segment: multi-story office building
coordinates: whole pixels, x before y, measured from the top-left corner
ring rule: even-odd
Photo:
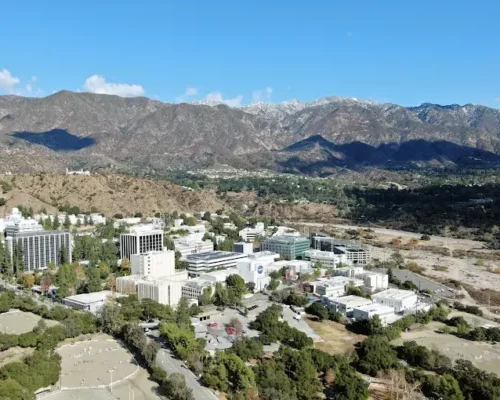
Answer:
[[[347,265],[347,257],[345,253],[339,253],[317,250],[308,250],[304,252],[304,259],[311,261],[314,266],[318,263],[324,268],[335,269],[342,265]]]
[[[220,268],[227,268],[236,267],[238,260],[244,259],[248,258],[245,254],[239,253],[219,251],[214,251],[216,252],[193,254],[186,256],[186,259],[189,265],[188,270],[190,275],[196,277],[204,273]]]
[[[182,258],[184,258],[190,254],[205,253],[214,251],[214,243],[210,240],[192,240],[188,238],[181,238],[177,239],[174,239],[174,245],[175,251],[180,253]]]
[[[341,254],[345,255],[346,262],[351,265],[365,265],[370,263],[371,259],[371,254],[368,248],[360,246],[353,241],[336,239],[331,237],[317,236],[312,236],[312,247],[317,250],[332,252],[341,255]]]
[[[281,257],[287,260],[302,259],[305,251],[309,250],[310,244],[308,237],[277,236],[276,236],[264,240],[261,246],[261,251],[268,251],[280,254]]]
[[[130,257],[131,275],[151,276],[154,277],[169,276],[175,273],[175,251],[165,250],[163,251],[154,251],[143,254],[132,254]]]
[[[126,258],[130,259],[131,255],[136,254],[144,254],[153,251],[163,251],[163,230],[159,229],[155,229],[152,225],[145,225],[141,226],[132,227],[129,233],[120,234],[120,255],[122,259]]]
[[[264,223],[260,222],[257,222],[254,227],[246,227],[239,231],[239,235],[242,239],[243,241],[248,242],[254,242],[257,237],[265,234],[265,227]]]
[[[72,260],[72,237],[71,233],[63,231],[40,231],[16,232],[11,233],[11,236],[7,236],[5,240],[7,248],[12,259],[14,258],[14,248],[21,248],[24,259],[24,270],[27,272],[32,272],[36,269],[44,269],[48,267],[50,263],[54,263],[58,267],[64,259],[71,264]]]

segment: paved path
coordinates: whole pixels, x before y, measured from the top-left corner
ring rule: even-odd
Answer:
[[[172,355],[169,349],[165,348],[162,344],[162,347],[159,351],[157,357],[157,364],[169,374],[175,373],[179,373],[185,376],[187,386],[192,389],[194,398],[197,400],[217,400],[218,398],[211,390],[201,385],[194,373],[186,367],[182,367],[183,363]],[[150,336],[157,337],[157,331],[152,331]]]

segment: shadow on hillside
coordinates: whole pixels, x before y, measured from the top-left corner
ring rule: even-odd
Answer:
[[[72,134],[65,130],[61,129],[52,129],[54,130],[39,133],[27,132],[14,132],[11,136],[24,140],[30,143],[42,145],[57,152],[60,151],[74,151],[89,147],[97,143],[97,141],[93,138],[84,137],[82,138]]]
[[[500,164],[500,155],[487,151],[446,141],[438,141],[414,140],[402,143],[390,143],[373,146],[359,141],[342,144],[336,144],[324,138],[320,135],[315,135],[285,148],[278,152],[280,156],[285,158],[278,162],[283,167],[296,169],[301,172],[310,173],[317,169],[332,167],[338,167],[355,168],[368,166],[389,167],[399,167],[414,163],[454,164],[462,166],[491,166]]]

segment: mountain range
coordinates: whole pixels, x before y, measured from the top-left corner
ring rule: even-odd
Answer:
[[[143,97],[125,98],[115,96],[62,91],[43,98],[30,98],[0,95],[0,172],[63,171],[65,167],[134,172],[145,174],[162,174],[173,169],[190,169],[225,164],[241,168],[259,168],[324,175],[339,167],[358,168],[366,166],[385,167],[464,165],[496,165],[500,163],[500,110],[478,105],[449,105],[423,104],[415,108],[335,96],[308,102],[293,100],[279,104],[261,103],[235,108],[215,103],[191,103],[169,104]]]

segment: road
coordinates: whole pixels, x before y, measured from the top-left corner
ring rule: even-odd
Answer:
[[[407,270],[396,269],[392,269],[393,275],[397,278],[402,282],[408,280],[415,284],[420,290],[432,290],[435,296],[440,297],[446,297],[450,298],[454,296],[454,293],[446,286],[436,282],[417,274]],[[385,273],[387,272],[387,269],[375,269],[374,271]]]
[[[211,390],[201,385],[194,373],[187,368],[182,366],[183,362],[175,358],[171,353],[169,349],[164,346],[161,342],[157,342],[163,347],[159,351],[157,357],[157,364],[169,374],[176,373],[182,374],[185,378],[187,386],[192,389],[194,398],[197,400],[217,400],[218,398]],[[159,337],[159,331],[151,331],[147,334],[155,340]]]
[[[61,303],[55,303],[46,297],[42,297],[36,296],[31,292],[18,289],[18,285],[14,285],[9,283],[4,279],[0,279],[0,286],[6,289],[14,291],[18,295],[27,296],[32,298],[36,303],[40,305],[44,305],[50,309],[58,304],[61,306],[67,307]]]

